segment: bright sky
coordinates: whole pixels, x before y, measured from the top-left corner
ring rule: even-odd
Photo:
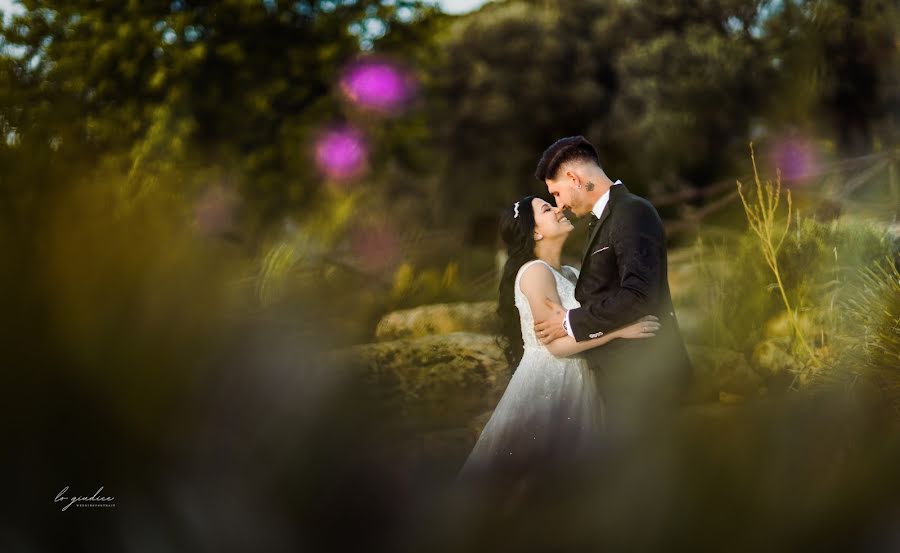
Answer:
[[[484,4],[487,0],[437,0],[437,4],[441,5],[442,9],[447,13],[458,14],[465,13],[476,10]],[[1,2],[6,0],[0,0]]]
[[[448,13],[459,14],[473,11],[483,5],[488,0],[433,0],[438,4]],[[13,0],[0,0],[0,8],[5,14],[11,11]]]
[[[3,13],[5,18],[7,17],[9,12],[13,9],[12,0],[0,0],[0,9]],[[19,9],[18,7],[17,5],[17,9]]]

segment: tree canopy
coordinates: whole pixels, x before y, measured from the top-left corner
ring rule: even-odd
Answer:
[[[104,3],[87,0],[22,0],[23,12],[4,23],[0,56],[0,121],[6,140],[0,143],[4,188],[20,199],[67,185],[73,178],[102,178],[117,182],[120,201],[133,202],[149,193],[194,197],[211,182],[225,183],[240,195],[245,231],[253,236],[291,216],[300,220],[329,187],[313,160],[312,145],[321,130],[341,124],[361,129],[370,146],[368,171],[359,184],[374,201],[396,202],[414,225],[445,227],[463,223],[443,208],[451,200],[474,214],[536,189],[531,174],[541,151],[558,137],[583,133],[599,147],[604,167],[642,193],[671,191],[688,184],[699,187],[742,172],[748,143],[797,132],[818,141],[835,157],[857,155],[897,144],[897,5],[885,0],[783,0],[678,2],[662,0],[640,2],[511,0],[489,3],[471,15],[449,16],[422,2],[244,0]],[[381,55],[407,67],[418,84],[418,100],[401,113],[382,117],[357,109],[340,94],[341,71],[357,58]]]

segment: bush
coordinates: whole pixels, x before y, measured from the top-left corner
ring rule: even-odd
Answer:
[[[888,257],[861,271],[852,291],[843,299],[840,306],[846,317],[841,336],[843,343],[840,359],[833,370],[821,375],[851,386],[861,378],[873,383],[894,410],[896,415],[900,416],[900,274],[897,259]]]
[[[697,340],[702,344],[739,351],[752,358],[758,371],[767,376],[780,373],[789,375],[785,383],[799,386],[838,381],[848,385],[860,377],[869,378],[893,397],[899,397],[900,377],[897,373],[898,359],[898,320],[900,293],[891,265],[884,257],[896,255],[897,245],[888,233],[874,223],[848,220],[825,223],[798,216],[775,255],[781,285],[796,312],[796,326],[790,322],[774,274],[760,252],[759,237],[751,231],[733,238],[698,240],[695,256],[698,281],[685,301],[702,313],[698,325]],[[812,364],[796,342],[798,333],[808,342],[817,364]]]

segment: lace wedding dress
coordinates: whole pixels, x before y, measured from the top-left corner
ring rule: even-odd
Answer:
[[[580,460],[596,451],[602,419],[602,407],[594,385],[594,375],[581,358],[557,358],[539,342],[534,332],[532,314],[527,298],[519,287],[522,274],[538,262],[546,265],[554,275],[562,305],[568,309],[580,306],[573,294],[578,270],[567,266],[562,267],[568,276],[557,271],[541,260],[534,260],[523,265],[517,274],[514,287],[515,303],[519,311],[525,352],[506,389],[459,474],[461,480],[501,478],[505,480],[526,478],[545,468],[553,468]]]

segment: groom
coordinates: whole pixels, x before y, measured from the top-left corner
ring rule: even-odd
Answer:
[[[607,429],[615,433],[631,433],[663,420],[689,381],[692,369],[679,329],[668,286],[665,236],[661,221],[654,207],[646,200],[633,194],[619,181],[612,182],[601,168],[596,150],[583,136],[561,138],[545,151],[536,169],[535,177],[545,184],[559,208],[571,210],[576,216],[591,215],[588,239],[583,251],[581,269],[574,294],[582,307],[567,310],[547,299],[553,313],[551,318],[535,322],[535,332],[545,345],[568,334],[578,342],[601,336],[647,315],[658,316],[661,327],[656,336],[645,340],[616,340],[582,354],[595,374],[599,392],[605,404]]]

